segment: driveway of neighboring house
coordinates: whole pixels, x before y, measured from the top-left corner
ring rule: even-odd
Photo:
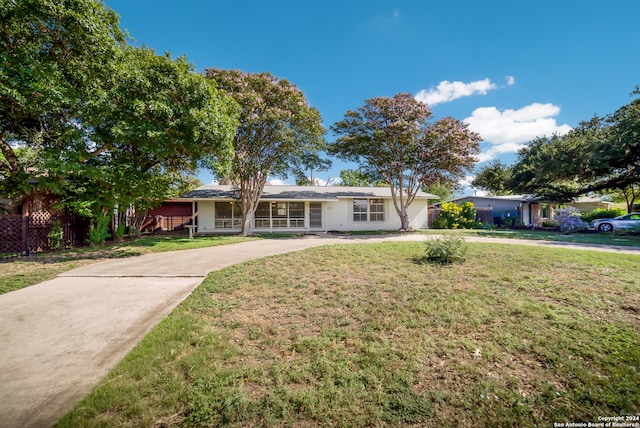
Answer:
[[[260,240],[231,245],[144,255],[137,257],[107,261],[67,272],[54,279],[0,296],[0,427],[31,427],[51,426],[99,383],[103,378],[139,341],[197,287],[209,272],[249,260],[324,245],[340,243],[362,243],[403,240],[425,240],[431,237],[421,234],[411,234],[403,236],[349,237],[319,236],[291,239]],[[524,245],[546,245],[636,254],[640,255],[640,249],[577,245],[536,241],[504,240],[489,238],[467,238],[475,242],[496,242]]]

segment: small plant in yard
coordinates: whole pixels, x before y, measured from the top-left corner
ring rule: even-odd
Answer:
[[[59,220],[55,220],[52,229],[48,235],[49,243],[51,249],[56,250],[62,249],[64,246],[64,231],[61,223]]]
[[[426,252],[428,261],[447,264],[464,261],[467,249],[467,243],[462,237],[456,236],[443,236],[445,237],[428,240],[426,244]]]

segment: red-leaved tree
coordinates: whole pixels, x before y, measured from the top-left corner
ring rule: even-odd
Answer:
[[[344,160],[357,162],[366,173],[385,182],[390,186],[395,208],[401,220],[401,230],[409,230],[408,208],[421,188],[440,183],[450,183],[455,186],[474,166],[479,149],[480,136],[468,129],[467,125],[449,116],[430,123],[432,113],[427,105],[414,99],[411,94],[402,93],[391,97],[377,97],[365,101],[365,105],[354,111],[347,111],[343,120],[334,124],[331,129],[338,139],[329,145],[329,152]]]

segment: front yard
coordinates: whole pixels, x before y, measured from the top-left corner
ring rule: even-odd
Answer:
[[[419,426],[448,427],[553,426],[554,422],[598,422],[598,416],[636,415],[640,413],[640,279],[639,256],[495,244],[471,244],[466,262],[455,266],[424,264],[424,244],[406,242],[323,247],[245,263],[210,274],[200,287],[138,345],[87,398],[61,420],[59,426]]]

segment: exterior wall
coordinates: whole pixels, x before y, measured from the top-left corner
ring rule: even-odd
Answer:
[[[164,202],[161,206],[153,208],[148,211],[148,215],[153,216],[153,215],[172,216],[192,216],[192,206],[191,202]]]
[[[392,199],[384,199],[384,221],[353,221],[353,199],[347,198],[334,203],[325,203],[326,208],[327,230],[348,231],[391,230],[399,229],[401,225],[400,219],[395,209]],[[414,200],[409,209],[410,227],[417,229],[423,229],[428,227],[427,216],[427,200]]]
[[[305,228],[254,228],[255,231],[271,231],[275,232],[280,231],[357,231],[380,230],[392,230],[399,229],[401,224],[391,199],[384,199],[384,221],[353,221],[353,199],[346,198],[328,202],[322,202],[322,213],[323,227],[319,229],[308,228],[309,222],[309,203],[305,202]],[[215,228],[215,201],[198,201],[198,208],[197,233],[210,233],[239,232],[241,229],[229,229]],[[427,228],[427,200],[415,200],[409,208],[410,226],[417,229]]]

